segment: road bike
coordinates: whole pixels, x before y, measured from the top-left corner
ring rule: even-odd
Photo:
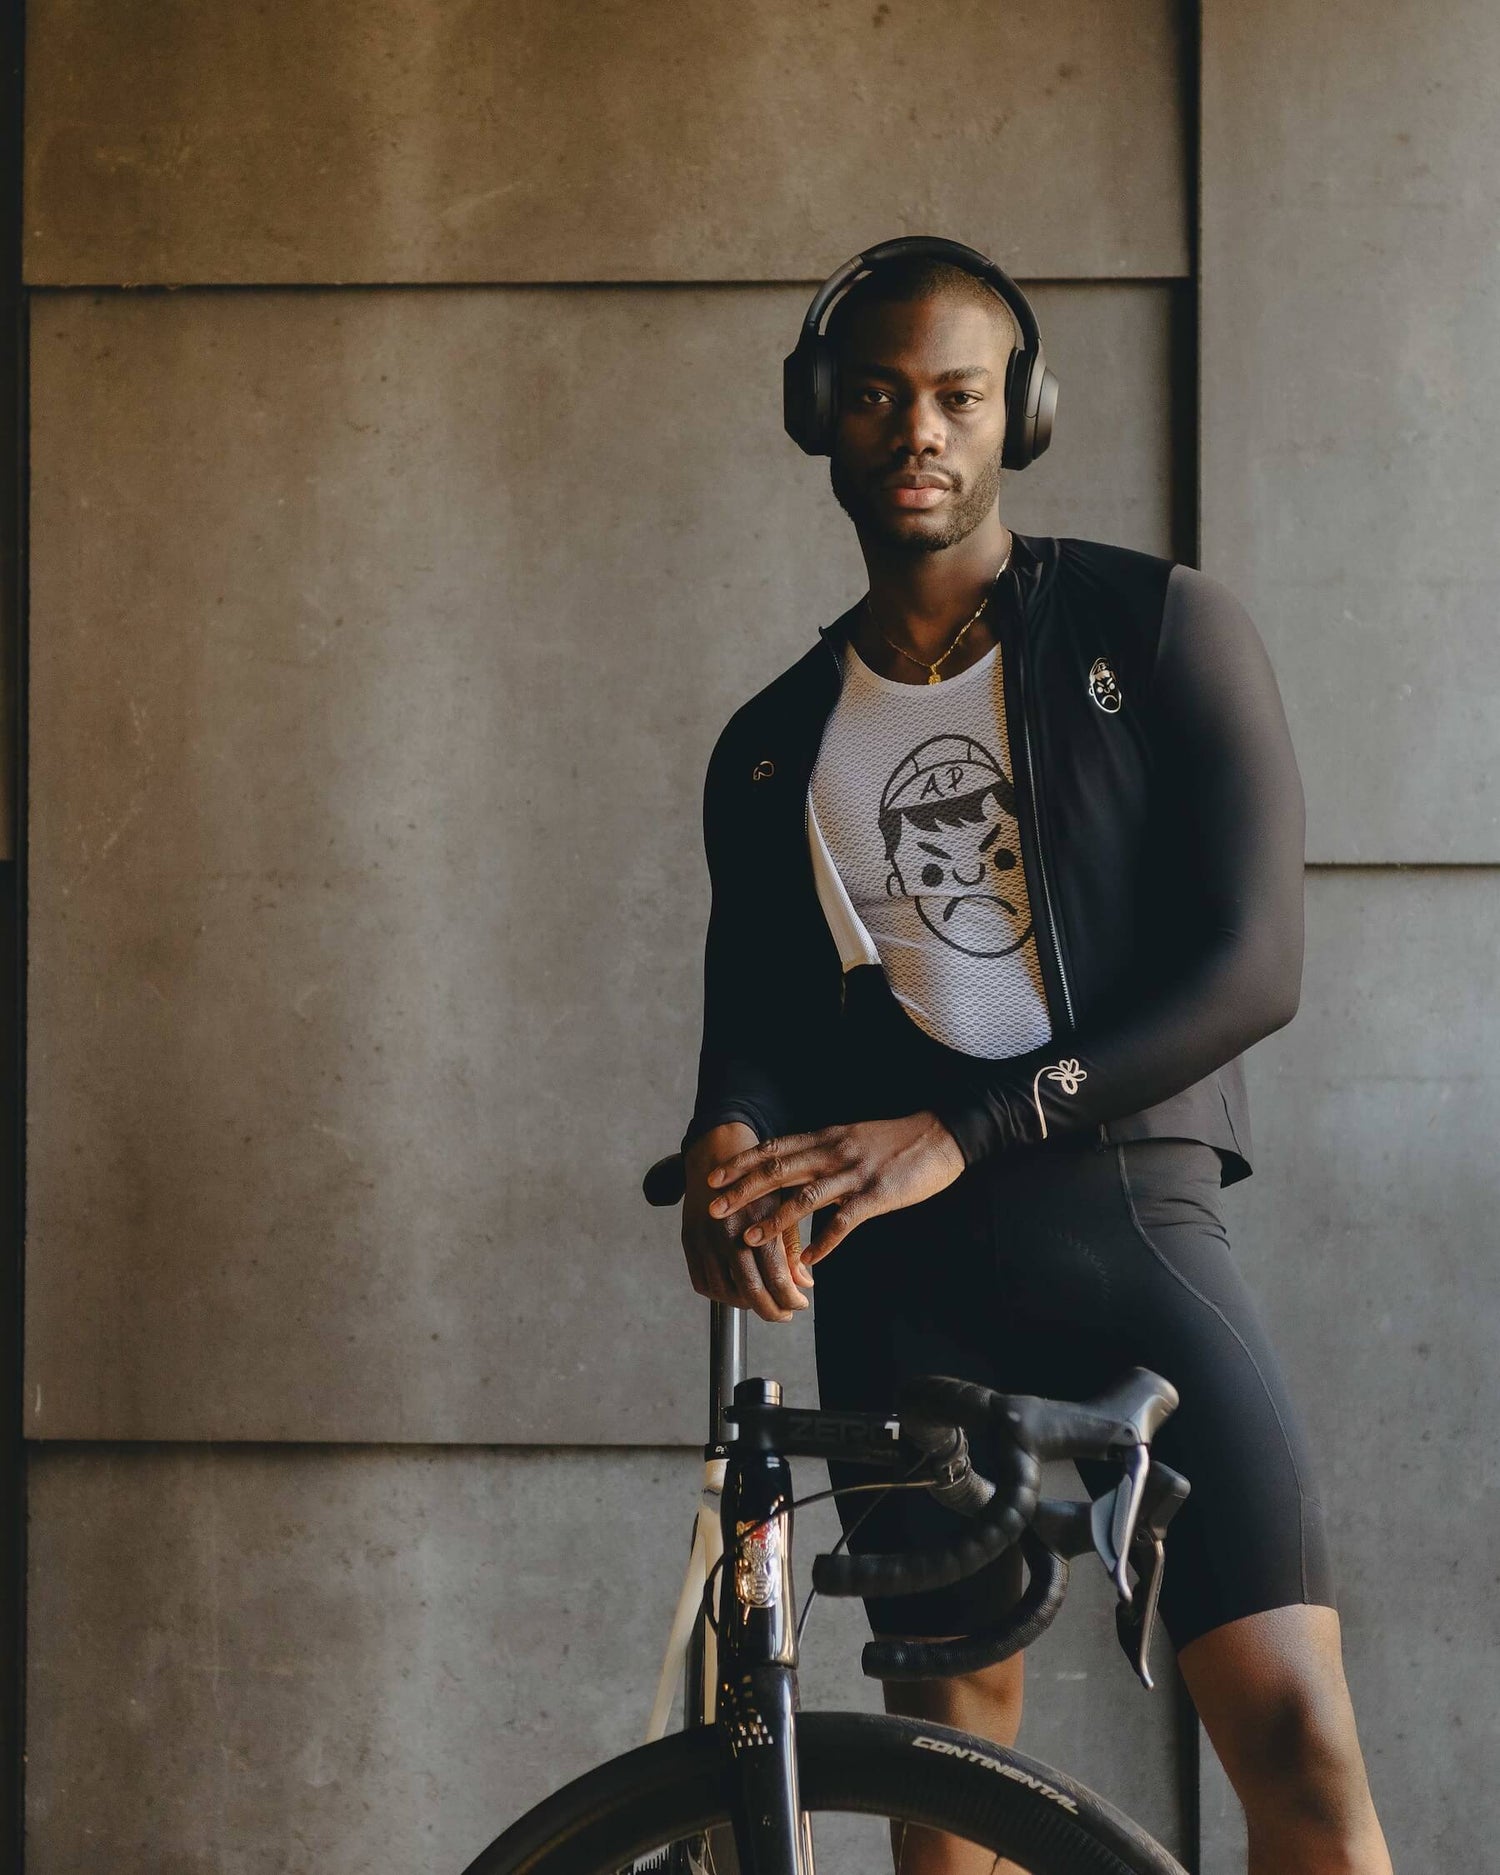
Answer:
[[[951,1377],[926,1375],[909,1381],[888,1415],[786,1406],[776,1380],[745,1376],[744,1312],[712,1305],[710,1438],[705,1448],[705,1492],[646,1743],[575,1779],[514,1822],[469,1864],[467,1875],[813,1875],[825,1826],[838,1815],[884,1819],[898,1845],[907,1826],[947,1831],[1035,1875],[1184,1875],[1179,1863],[1116,1808],[1059,1770],[979,1736],[942,1725],[881,1714],[801,1711],[797,1677],[800,1629],[793,1578],[793,1496],[789,1459],[834,1458],[870,1469],[873,1480],[852,1490],[924,1489],[967,1522],[947,1546],[901,1554],[849,1553],[841,1542],[812,1563],[813,1596],[913,1595],[957,1583],[1017,1545],[1027,1568],[1023,1594],[988,1630],[945,1640],[874,1638],[862,1650],[863,1672],[883,1681],[970,1673],[1030,1647],[1061,1610],[1072,1560],[1093,1550],[1115,1584],[1117,1637],[1146,1688],[1169,1522],[1188,1494],[1189,1482],[1150,1454],[1150,1439],[1179,1402],[1169,1381],[1137,1366],[1088,1403],[1003,1394]],[[1113,1460],[1120,1480],[1092,1502],[1041,1497],[1041,1464],[1053,1459]],[[676,1203],[682,1194],[679,1155],[652,1166],[644,1185],[651,1202]],[[971,1461],[969,1437],[983,1434],[998,1456],[984,1477]],[[684,1729],[664,1734],[681,1671]]]

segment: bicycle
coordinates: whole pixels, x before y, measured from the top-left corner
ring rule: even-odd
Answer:
[[[1150,1453],[1151,1437],[1179,1402],[1169,1381],[1138,1367],[1089,1403],[1002,1394],[953,1378],[926,1375],[909,1382],[891,1415],[784,1406],[777,1381],[744,1375],[743,1312],[712,1307],[710,1439],[705,1449],[707,1495],[719,1497],[717,1518],[701,1507],[650,1731],[664,1730],[678,1660],[685,1659],[684,1730],[646,1743],[580,1776],[519,1818],[468,1865],[464,1875],[722,1875],[815,1875],[813,1816],[851,1813],[948,1832],[1038,1875],[1184,1875],[1178,1862],[1111,1804],[1055,1768],[956,1728],[881,1714],[801,1711],[797,1680],[799,1634],[791,1568],[794,1510],[789,1459],[839,1457],[886,1476],[857,1490],[924,1489],[969,1520],[964,1532],[943,1548],[893,1555],[835,1550],[813,1559],[813,1596],[908,1595],[959,1582],[1018,1544],[1028,1572],[1022,1597],[990,1630],[949,1640],[871,1639],[861,1653],[864,1673],[878,1679],[924,1679],[974,1671],[1030,1646],[1062,1609],[1072,1559],[1094,1550],[1115,1584],[1118,1638],[1144,1687],[1164,1564],[1164,1534],[1190,1485]],[[1121,1480],[1093,1502],[1040,1497],[1040,1463],[1078,1457],[1119,1461]],[[644,1186],[654,1204],[681,1199],[680,1157],[653,1165]],[[970,1459],[968,1435],[983,1431],[998,1440],[996,1478],[983,1477]]]

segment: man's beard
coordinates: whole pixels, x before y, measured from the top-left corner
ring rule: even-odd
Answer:
[[[899,515],[883,508],[866,485],[853,483],[845,474],[836,455],[830,458],[830,484],[836,499],[859,530],[877,535],[887,545],[916,555],[940,551],[965,539],[997,506],[1001,475],[1001,454],[998,450],[969,485],[955,481],[943,524],[935,529],[907,532],[896,525]]]

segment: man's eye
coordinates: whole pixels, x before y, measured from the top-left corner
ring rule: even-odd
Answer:
[[[885,397],[885,393],[874,387],[862,387],[856,393],[856,401],[876,400]]]
[[[922,868],[921,875],[922,883],[930,888],[938,886],[943,880],[943,871],[940,866],[929,863]]]
[[[980,401],[978,394],[966,391],[954,393],[954,398],[962,398],[972,402]]]

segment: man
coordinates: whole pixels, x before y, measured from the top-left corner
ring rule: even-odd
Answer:
[[[1259,1319],[1231,1260],[1216,1191],[1251,1168],[1239,1053],[1295,1013],[1302,961],[1303,800],[1275,681],[1253,625],[1226,589],[1194,569],[1101,543],[1013,535],[998,514],[1002,457],[1018,449],[1006,371],[1018,339],[1010,308],[980,272],[924,251],[876,264],[834,305],[825,337],[834,372],[830,481],[863,549],[870,589],[803,658],[734,715],[710,758],[703,812],[713,897],[705,961],[705,1025],[696,1107],[685,1136],[684,1252],[698,1293],[786,1322],[818,1291],[816,1336],[823,1405],[889,1409],[905,1374],[939,1370],[1008,1390],[1081,1397],[1137,1362],[1166,1374],[1182,1398],[1155,1445],[1193,1487],[1170,1535],[1161,1610],[1185,1683],[1248,1814],[1251,1875],[1390,1875],[1345,1685],[1323,1530],[1306,1442]],[[1023,1682],[1019,1658],[962,1679],[887,1686],[886,1706],[1015,1742]],[[938,1595],[868,1603],[877,1633],[952,1634],[987,1625],[1018,1587],[1010,1558]],[[921,1493],[894,1493],[860,1528],[858,1548],[932,1541],[946,1516]],[[901,1875],[988,1868],[973,1846],[913,1830],[900,1847]]]

